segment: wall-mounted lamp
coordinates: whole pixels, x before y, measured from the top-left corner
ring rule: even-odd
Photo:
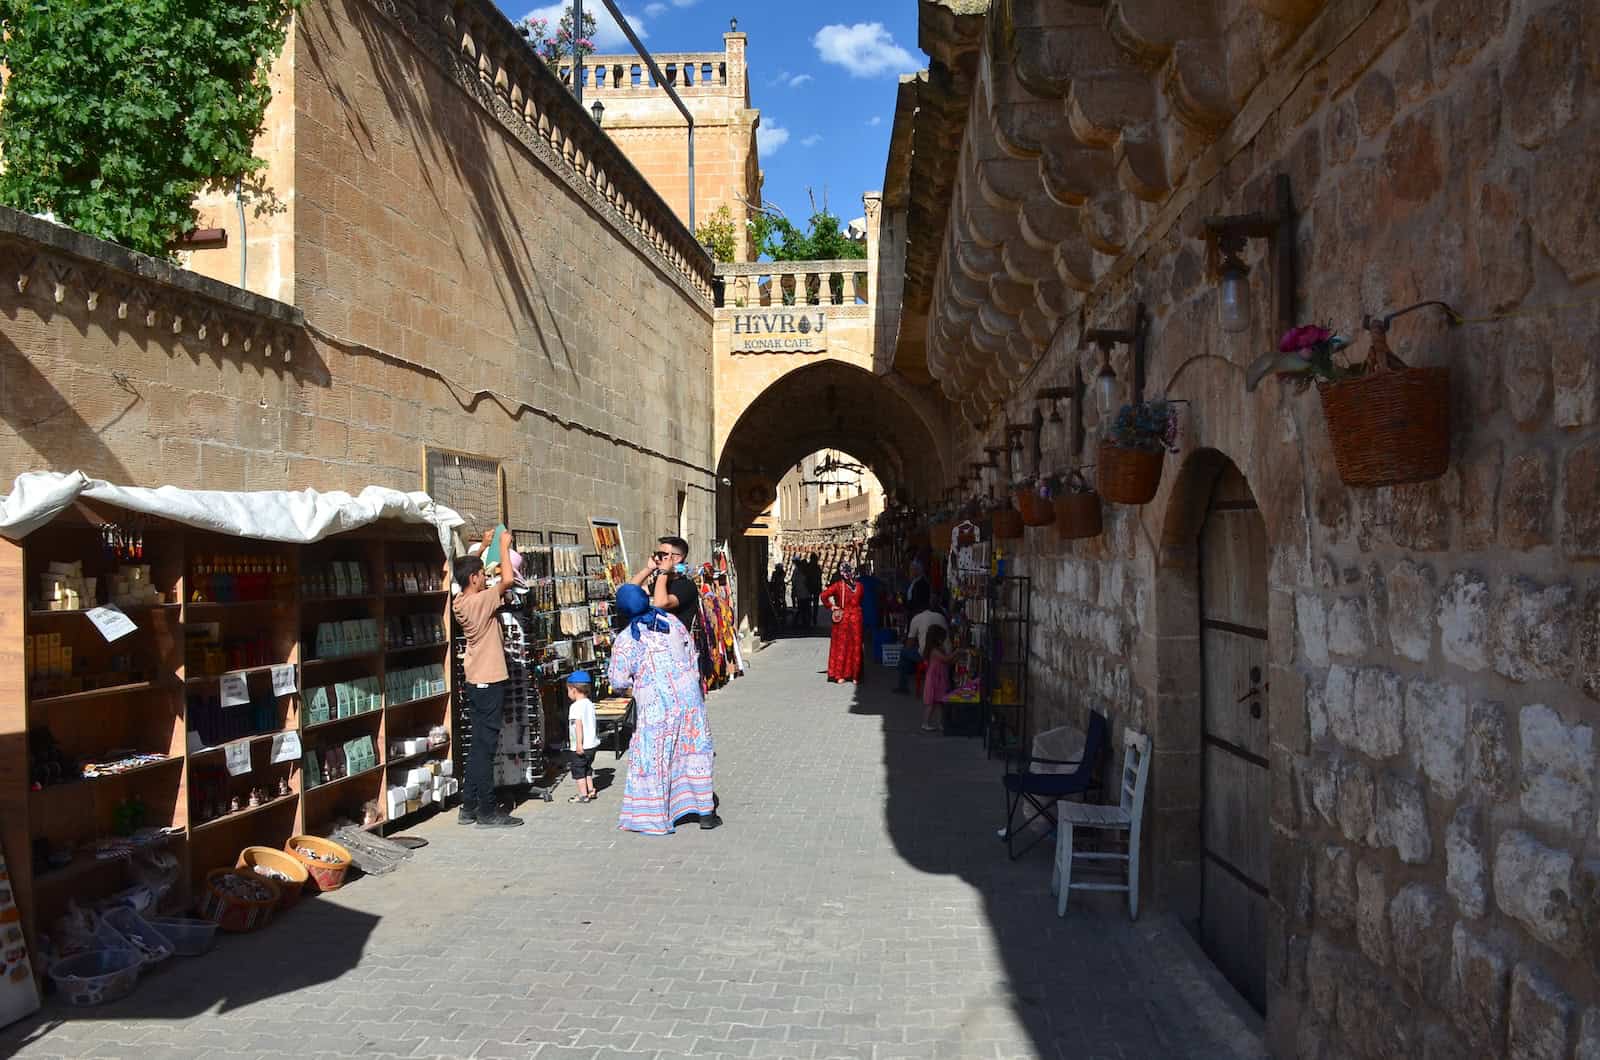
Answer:
[[[1059,402],[1063,400],[1071,400],[1074,396],[1073,387],[1063,386],[1042,387],[1035,395],[1042,414],[1048,404],[1048,422],[1061,425],[1064,421],[1059,408]]]
[[[597,99],[590,105],[590,111],[594,121],[597,126],[603,125],[603,116],[605,108],[601,100]]]
[[[1012,473],[1014,477],[1023,464],[1025,453],[1023,438],[1031,429],[1031,424],[1008,424],[1006,430],[1010,439],[1009,452]]]
[[[1144,341],[1148,323],[1144,305],[1140,302],[1135,304],[1133,325],[1125,329],[1087,329],[1084,335],[1085,340],[1096,345],[1101,352],[1101,365],[1095,381],[1099,407],[1103,417],[1109,415],[1116,395],[1117,378],[1110,364],[1111,349],[1116,345],[1123,344],[1129,347],[1133,376],[1133,403],[1137,404],[1143,400],[1144,376]]]
[[[1219,327],[1226,333],[1242,333],[1250,331],[1249,267],[1240,256],[1251,239],[1265,238],[1271,241],[1274,275],[1274,310],[1279,335],[1294,326],[1295,261],[1294,256],[1294,219],[1288,174],[1279,174],[1274,181],[1274,208],[1271,212],[1207,217],[1205,221],[1209,269],[1219,285],[1218,302]]]

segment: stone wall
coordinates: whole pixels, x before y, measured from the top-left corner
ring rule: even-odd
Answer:
[[[424,446],[488,455],[504,462],[512,525],[579,529],[590,514],[620,518],[634,556],[658,534],[678,529],[680,493],[689,536],[700,549],[714,532],[709,261],[693,264],[693,242],[660,200],[560,128],[577,106],[552,82],[542,117],[514,79],[548,75],[514,67],[515,52],[490,53],[504,20],[491,6],[344,2],[310,5],[297,16],[292,51],[294,115],[292,170],[293,254],[283,258],[295,306],[244,297],[237,290],[79,240],[50,258],[74,276],[59,295],[37,245],[24,238],[9,253],[37,274],[0,324],[5,427],[0,433],[0,473],[77,468],[121,482],[227,489],[421,487]],[[467,62],[433,16],[460,16],[479,55]],[[132,291],[133,309],[119,314],[115,290]]]
[[[1182,454],[1168,459],[1160,494],[1144,508],[1107,507],[1104,537],[1067,543],[1050,528],[1028,530],[1015,559],[1035,579],[1034,728],[1104,710],[1154,735],[1149,872],[1157,903],[1192,916],[1196,900],[1200,798],[1194,540],[1211,482],[1224,457],[1241,469],[1261,507],[1270,542],[1269,691],[1273,918],[1267,940],[1271,1045],[1280,1056],[1600,1056],[1600,848],[1594,731],[1600,712],[1600,199],[1593,173],[1600,164],[1600,7],[1575,1],[1383,2],[1293,87],[1215,175],[1174,190],[1194,197],[1167,225],[1161,211],[1135,204],[1124,216],[1132,257],[1105,269],[1083,312],[1084,327],[1124,327],[1139,300],[1151,311],[1146,393],[1188,399]],[[1398,320],[1391,339],[1409,363],[1450,365],[1454,426],[1451,467],[1443,479],[1417,486],[1362,491],[1344,488],[1334,468],[1318,398],[1270,383],[1247,395],[1242,368],[1274,340],[1270,286],[1274,270],[1259,242],[1251,247],[1254,329],[1236,337],[1218,329],[1215,284],[1205,276],[1202,217],[1269,209],[1276,174],[1289,173],[1297,206],[1298,318],[1356,331],[1362,314],[1443,297],[1474,318],[1518,310],[1526,315],[1451,328],[1436,314]],[[1066,326],[1015,396],[963,440],[958,466],[979,458],[1000,424],[1030,421],[1038,388],[1096,376],[1099,355]],[[1063,427],[1045,426],[1043,468],[1090,461],[1099,413],[1083,409],[1091,452],[1070,452],[1072,408]],[[1132,367],[1122,346],[1111,357],[1126,398]]]

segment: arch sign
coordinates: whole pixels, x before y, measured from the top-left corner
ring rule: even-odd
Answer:
[[[821,352],[827,349],[827,319],[825,310],[819,307],[773,307],[769,308],[737,310],[732,317],[732,352]]]

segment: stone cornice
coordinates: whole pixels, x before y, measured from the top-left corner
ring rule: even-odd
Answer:
[[[858,273],[868,271],[866,258],[805,261],[734,263],[717,263],[715,272],[720,276],[735,276],[796,275],[818,273]]]
[[[711,261],[668,204],[593,121],[564,85],[538,60],[504,14],[486,0],[365,0],[499,123],[530,154],[600,216],[607,219],[621,238],[651,262],[706,313],[711,307]]]
[[[305,322],[300,308],[256,294],[74,230],[0,206],[0,284],[14,297],[65,307],[81,305],[92,314],[101,313],[131,329],[141,327],[194,343],[291,360]]]

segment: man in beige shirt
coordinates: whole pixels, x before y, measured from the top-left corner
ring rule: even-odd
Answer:
[[[508,676],[498,615],[503,593],[487,589],[483,562],[475,555],[455,560],[454,577],[461,590],[452,603],[453,612],[467,639],[463,667],[471,736],[462,801],[457,823],[491,827],[514,827],[523,824],[523,820],[500,812],[494,794],[493,759],[500,737]],[[511,578],[501,581],[503,589],[513,586]]]

